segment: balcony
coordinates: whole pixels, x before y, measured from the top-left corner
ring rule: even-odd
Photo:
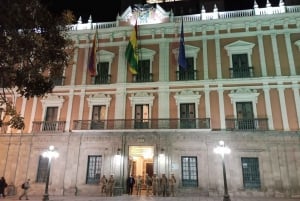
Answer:
[[[196,118],[194,119],[145,119],[141,120],[131,119],[127,119],[105,120],[98,121],[88,120],[77,120],[73,121],[73,130],[117,130],[124,129],[122,130],[131,129],[210,129],[210,118]]]
[[[153,74],[151,73],[145,73],[143,74],[137,74],[133,75],[133,81],[134,83],[145,82],[153,82]]]
[[[197,76],[197,71],[195,70],[190,70],[186,71],[176,71],[176,77],[177,81],[183,81],[192,80],[196,80]]]
[[[245,119],[227,118],[225,119],[226,123],[226,129],[229,130],[236,130],[243,131],[243,130],[247,131],[251,130],[264,131],[269,130],[268,125],[268,120],[267,118],[263,118]]]
[[[102,75],[95,76],[95,80],[94,83],[97,84],[110,84],[111,82],[111,76],[109,73],[108,75],[106,74]]]
[[[244,68],[229,68],[230,74],[230,78],[245,78],[254,77],[253,68],[254,67],[248,67]]]
[[[64,132],[65,130],[65,126],[66,122],[64,121],[35,121],[33,122],[32,133],[49,133]]]

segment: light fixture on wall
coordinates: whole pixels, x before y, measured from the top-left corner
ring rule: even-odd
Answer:
[[[117,155],[121,155],[121,149],[119,147],[117,150]]]
[[[166,149],[162,148],[160,150],[159,156],[164,156],[165,152],[165,150]]]

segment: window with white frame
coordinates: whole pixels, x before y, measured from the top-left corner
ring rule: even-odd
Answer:
[[[49,160],[47,157],[39,156],[38,168],[37,173],[36,182],[38,183],[42,183],[46,182],[48,170],[48,166]]]
[[[100,155],[89,155],[88,158],[87,171],[86,180],[86,184],[99,184],[100,180],[101,173],[102,161],[102,156]]]
[[[261,187],[260,176],[259,165],[259,161],[257,157],[242,157],[241,160],[242,168],[243,180],[243,184],[245,189],[258,189]]]
[[[87,99],[89,107],[90,120],[90,129],[102,129],[106,128],[107,125],[108,109],[110,105],[111,98],[110,96],[105,94],[99,93],[100,94],[90,95]]]
[[[153,104],[154,97],[153,94],[144,92],[137,92],[139,93],[132,94],[129,98],[131,102],[132,110],[132,119],[134,119],[134,123],[133,127],[135,127],[137,126],[141,128],[150,128],[151,126],[151,122],[149,122],[151,118],[151,111]]]
[[[138,50],[139,61],[138,63],[137,74],[133,75],[133,82],[148,82],[153,81],[153,66],[154,55],[157,53],[154,51],[149,49],[143,48],[142,48]]]
[[[199,127],[197,119],[199,116],[198,111],[198,107],[200,103],[200,100],[201,96],[199,92],[195,92],[188,90],[184,90],[176,93],[174,97],[176,101],[178,116],[180,120],[180,124],[177,126],[180,128],[197,128]]]
[[[177,65],[176,78],[176,80],[196,80],[197,78],[197,67],[196,65],[197,61],[198,53],[200,50],[200,48],[188,45],[185,45],[185,50],[186,60],[188,65],[186,69],[183,69],[178,66],[180,65]],[[173,53],[175,58],[178,58],[179,50],[178,48],[172,51]]]
[[[252,57],[252,51],[255,45],[255,44],[239,40],[235,42],[227,45],[226,44],[225,48],[229,57],[230,65],[229,69],[231,78],[236,78],[253,77],[253,69],[251,55]]]
[[[111,52],[103,50],[99,50],[101,51],[98,51],[96,57],[98,62],[96,68],[96,76],[92,79],[94,79],[94,84],[110,84],[111,82],[111,68],[112,62],[115,56],[115,54]]]

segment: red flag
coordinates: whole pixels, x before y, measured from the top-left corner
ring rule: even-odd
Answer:
[[[97,76],[96,75],[96,64],[97,66],[96,59],[96,50],[97,46],[96,48],[97,36],[97,30],[96,33],[95,32],[93,43],[92,48],[90,52],[88,64],[88,69],[90,73],[91,77]]]

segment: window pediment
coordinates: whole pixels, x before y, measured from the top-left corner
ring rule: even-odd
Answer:
[[[185,53],[186,57],[195,57],[193,58],[197,57],[197,55],[200,50],[200,48],[198,47],[193,46],[189,45],[185,45]],[[179,48],[174,49],[172,50],[173,54],[177,57],[179,53]]]
[[[108,95],[104,95],[106,94],[98,93],[100,94],[90,95],[87,99],[88,103],[91,108],[94,105],[106,105],[108,107],[110,105],[111,97]]]
[[[252,50],[255,45],[254,43],[250,43],[245,41],[237,40],[239,41],[236,41],[225,46],[224,48],[227,50],[228,56],[232,56],[230,55],[235,54],[246,53],[251,55],[252,54]]]
[[[101,50],[97,52],[97,60],[101,62],[103,62],[103,61],[111,63],[113,59],[115,56],[115,54],[111,52],[103,50]]]
[[[133,106],[137,104],[149,104],[151,107],[153,104],[154,97],[152,93],[140,92],[133,94],[129,98],[131,102],[131,106],[132,104]]]
[[[258,90],[253,90],[244,88],[240,88],[236,90],[233,90],[228,94],[231,99],[231,103],[241,102],[245,102],[250,101],[254,103],[257,103],[257,99],[259,95],[260,94],[256,91]]]
[[[43,108],[50,107],[57,107],[61,108],[64,101],[64,98],[61,96],[50,94],[49,94],[42,98],[44,99],[41,100],[43,107]]]
[[[299,40],[294,43],[298,48],[299,52],[300,50],[300,40]]]
[[[151,59],[149,60],[153,61],[153,58],[156,53],[156,52],[150,49],[145,48],[141,48],[140,50],[139,48],[139,55],[142,55],[142,58],[145,59]]]
[[[202,96],[198,93],[200,92],[194,92],[190,90],[183,90],[185,91],[177,92],[174,96],[174,97],[176,101],[176,105],[180,105],[182,103],[196,103],[194,104],[198,105],[201,97]]]

